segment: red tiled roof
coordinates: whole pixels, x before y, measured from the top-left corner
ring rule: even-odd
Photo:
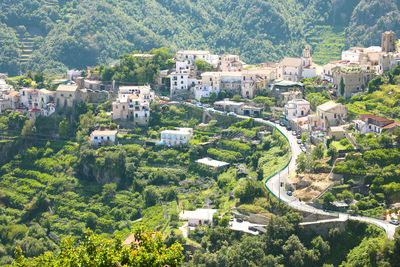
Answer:
[[[394,122],[392,123],[387,125],[382,128],[385,129],[389,129],[393,128],[400,127],[400,124],[396,122]]]
[[[124,246],[129,246],[133,243],[136,243],[137,242],[134,235],[132,234],[121,244]]]
[[[360,114],[360,119],[372,119],[378,122],[385,123],[391,123],[394,121],[392,120],[381,117],[375,116],[376,115],[364,114]]]
[[[17,91],[11,91],[8,95],[12,97],[19,95],[19,92]]]

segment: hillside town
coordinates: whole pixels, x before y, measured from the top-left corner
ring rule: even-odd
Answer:
[[[122,245],[128,247],[138,243],[134,234],[127,235],[132,225],[138,226],[142,221],[175,237],[175,231],[196,250],[212,245],[207,239],[216,231],[230,230],[233,234],[264,238],[277,216],[289,221],[294,209],[302,214],[296,225],[308,234],[312,233],[333,240],[333,236],[355,231],[349,228],[353,222],[371,224],[383,231],[381,235],[390,240],[396,238],[400,215],[400,198],[398,186],[398,167],[400,136],[400,108],[382,107],[397,104],[400,80],[400,42],[393,31],[383,32],[380,46],[352,47],[341,52],[341,58],[319,66],[313,62],[311,45],[305,45],[299,58],[285,57],[279,62],[265,62],[255,65],[245,64],[238,55],[225,54],[216,55],[204,50],[182,50],[161,59],[162,49],[151,53],[134,52],[111,66],[88,67],[84,70],[68,70],[63,77],[53,77],[45,81],[41,72],[12,78],[0,73],[0,141],[0,145],[9,161],[0,170],[5,183],[0,182],[0,190],[18,191],[19,197],[0,191],[0,202],[9,208],[24,207],[26,219],[40,200],[45,208],[41,210],[52,220],[47,233],[54,242],[60,239],[53,231],[63,235],[72,231],[82,234],[84,227],[106,232],[121,231],[126,238]],[[127,82],[106,78],[119,76],[106,74],[119,68],[138,80],[151,82]],[[24,197],[32,192],[30,186],[49,191],[50,198],[40,195],[29,203]],[[76,190],[59,196],[53,187]],[[54,179],[65,179],[59,183],[46,185],[54,171]],[[87,197],[78,204],[75,199],[82,190]],[[64,205],[70,205],[69,210],[84,208],[70,213],[64,212]],[[26,147],[23,156],[13,146]],[[56,199],[60,208],[54,210],[50,203]],[[14,190],[12,186],[19,183],[30,183]],[[169,68],[156,69],[156,64]],[[64,228],[79,225],[80,229]],[[140,67],[141,73],[132,75]],[[98,209],[104,214],[96,216]],[[70,197],[70,204],[63,199]],[[372,102],[376,97],[380,102]]]
[[[300,135],[305,132],[310,132],[315,143],[322,136],[340,139],[345,137],[346,129],[351,124],[355,125],[357,130],[363,133],[373,132],[378,135],[384,131],[392,131],[399,126],[395,121],[367,114],[359,114],[359,118],[351,122],[347,121],[347,109],[343,104],[331,101],[312,109],[310,102],[304,99],[304,86],[300,80],[307,78],[318,78],[329,93],[332,101],[341,97],[348,98],[367,92],[369,82],[376,76],[384,73],[400,65],[400,41],[397,46],[395,32],[389,31],[382,34],[381,46],[361,47],[353,47],[342,52],[341,58],[322,66],[313,63],[311,47],[307,44],[300,58],[286,57],[280,62],[267,62],[256,65],[249,65],[240,60],[239,55],[215,55],[207,51],[186,50],[177,52],[175,58],[175,68],[161,71],[154,86],[158,88],[163,87],[169,88],[169,95],[165,99],[176,101],[197,102],[199,107],[229,115],[242,115],[254,117],[263,117],[264,107],[251,101],[263,90],[267,90],[269,96],[274,98],[278,116],[270,116],[269,119],[287,127]],[[0,78],[0,113],[10,110],[17,112],[26,112],[28,118],[35,119],[39,116],[51,116],[55,111],[64,112],[68,109],[73,110],[76,105],[82,103],[101,103],[112,101],[112,118],[120,127],[147,126],[151,115],[151,105],[158,97],[149,85],[139,86],[117,85],[102,82],[99,76],[93,73],[86,78],[81,77],[82,71],[71,70],[67,72],[66,79],[56,80],[57,86],[55,91],[44,89],[22,88],[17,91]],[[217,99],[221,94],[227,98],[211,102],[214,108],[207,104],[200,104],[212,98]],[[152,54],[134,54],[139,58],[149,58]],[[239,94],[241,101],[233,101],[228,98]],[[88,68],[89,74],[94,68]]]

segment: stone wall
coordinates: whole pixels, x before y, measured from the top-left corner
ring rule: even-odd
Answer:
[[[323,236],[324,238],[328,237],[330,229],[338,228],[340,233],[344,232],[346,228],[348,220],[339,220],[335,219],[337,220],[329,220],[316,222],[312,223],[313,222],[307,223],[301,223],[301,225],[306,233],[307,234],[311,235],[316,234]]]

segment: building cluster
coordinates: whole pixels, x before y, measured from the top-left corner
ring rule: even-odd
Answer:
[[[241,61],[238,55],[213,55],[208,51],[179,51],[176,55],[176,66],[174,71],[170,75],[170,95],[172,99],[193,98],[198,100],[209,97],[213,94],[218,95],[222,90],[233,95],[238,94],[245,98],[252,99],[257,95],[257,91],[263,89],[270,88],[277,82],[285,80],[288,81],[298,82],[303,78],[309,78],[317,76],[317,67],[312,61],[311,52],[311,48],[307,45],[304,50],[301,58],[286,57],[279,63],[266,62],[256,66],[250,66]],[[201,71],[196,65],[196,60],[201,60],[213,70]]]
[[[352,47],[349,49],[342,52],[341,60],[333,61],[323,66],[322,72],[320,75],[323,79],[333,84],[337,96],[342,96],[348,98],[366,91],[369,81],[373,79],[376,75],[380,75],[393,68],[400,65],[400,47],[396,47],[396,35],[393,31],[389,31],[382,34],[381,46],[361,47]]]
[[[400,65],[400,42],[396,47],[396,36],[394,32],[383,32],[380,46],[362,47],[353,47],[343,52],[340,60],[333,61],[323,66],[316,65],[312,59],[311,47],[306,45],[300,58],[286,57],[278,63],[267,62],[254,66],[245,64],[238,55],[215,55],[207,51],[187,50],[176,52],[174,69],[161,71],[154,84],[154,89],[169,83],[171,100],[184,100],[193,99],[200,100],[220,95],[223,91],[225,96],[241,95],[242,98],[253,99],[260,92],[267,92],[270,97],[274,97],[276,102],[282,106],[284,114],[283,119],[288,126],[297,131],[319,131],[341,137],[343,132],[340,128],[347,120],[347,109],[344,105],[330,101],[317,107],[316,112],[312,112],[308,101],[304,100],[302,78],[320,77],[323,83],[332,85],[329,91],[333,97],[343,97],[347,98],[364,93],[369,83],[374,77]],[[0,81],[0,113],[9,110],[25,112],[29,118],[35,119],[39,116],[49,116],[57,111],[74,110],[77,104],[86,102],[100,104],[112,99],[112,118],[120,125],[125,127],[148,126],[151,114],[151,105],[155,100],[155,93],[149,85],[141,86],[117,86],[113,83],[102,83],[98,69],[88,67],[86,76],[83,71],[69,70],[65,79],[52,81],[59,84],[55,92],[44,89],[22,88],[17,92],[4,81],[2,75]],[[258,117],[262,115],[263,107],[255,104],[251,101],[243,102],[232,101],[227,98],[214,103],[214,109],[207,108],[207,112],[219,112],[229,115],[241,115]],[[361,115],[355,122],[355,129],[362,133],[372,132],[379,134],[383,131],[398,127],[394,121],[369,115]],[[161,133],[161,143],[170,146],[188,144],[193,133],[192,129],[179,128],[174,130],[166,130]],[[99,145],[116,142],[115,131],[107,130],[94,132],[90,138],[92,144]],[[135,57],[153,57],[149,54],[136,54]],[[169,82],[165,83],[166,78]]]
[[[234,94],[239,94],[247,98],[254,98],[256,90],[269,84],[276,78],[276,67],[266,64],[256,67],[247,66],[244,62],[240,60],[239,56],[226,54],[222,55],[213,55],[208,51],[197,51],[188,50],[184,51],[179,51],[176,55],[176,66],[174,71],[170,75],[170,95],[172,99],[193,98],[198,100],[209,97],[213,94],[218,95],[222,90]],[[209,67],[206,71],[199,70],[195,63],[200,60]]]
[[[13,90],[11,87],[6,84],[4,80],[0,80],[0,113],[10,110],[18,112],[26,112],[28,119],[35,119],[40,116],[49,116],[55,112],[55,92],[44,89],[23,88],[18,91]]]
[[[273,89],[277,86],[287,83],[291,85],[299,82],[304,78],[322,77],[321,79],[333,85],[333,92],[338,97],[350,97],[364,92],[370,80],[378,74],[382,74],[400,64],[400,47],[396,45],[396,36],[393,31],[382,33],[381,46],[374,46],[366,48],[360,47],[354,47],[342,52],[341,60],[335,60],[323,66],[319,66],[312,62],[311,47],[307,44],[299,58],[285,57],[280,63],[263,63],[257,66],[250,66],[241,61],[238,55],[214,55],[207,51],[179,51],[176,55],[176,65],[174,70],[170,75],[170,99],[183,99],[194,98],[198,100],[202,98],[208,98],[213,94],[217,95],[222,91],[240,95],[244,98],[253,99],[260,90]],[[207,64],[210,68],[206,70],[201,70],[196,65],[196,60],[200,60]]]

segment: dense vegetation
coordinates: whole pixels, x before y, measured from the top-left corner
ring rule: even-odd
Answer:
[[[217,53],[238,53],[247,63],[254,63],[270,60],[278,60],[286,55],[299,56],[305,43],[313,44],[316,63],[323,63],[339,57],[341,48],[352,45],[376,45],[382,31],[391,29],[396,30],[399,22],[399,3],[391,0],[377,1],[355,0],[311,1],[307,0],[277,1],[252,0],[243,2],[220,0],[216,1],[152,0],[139,1],[95,0],[82,1],[72,0],[5,0],[0,3],[1,12],[0,17],[0,72],[8,72],[12,75],[17,75],[20,69],[44,70],[48,72],[59,72],[69,68],[81,68],[110,63],[117,59],[121,54],[135,50],[147,51],[162,46],[170,47],[173,51],[186,48],[203,49],[210,49]]]
[[[150,231],[159,230],[167,234],[181,225],[177,216],[179,209],[195,209],[206,204],[221,210],[229,209],[235,206],[242,211],[268,214],[278,206],[275,199],[267,200],[265,190],[260,181],[272,174],[288,159],[288,145],[279,133],[272,133],[257,139],[257,132],[264,131],[266,127],[255,125],[253,119],[237,122],[235,118],[230,118],[222,124],[212,120],[206,125],[198,126],[200,116],[193,110],[173,106],[166,108],[156,102],[152,107],[151,127],[122,130],[119,135],[119,146],[92,148],[88,143],[88,136],[95,128],[115,128],[112,118],[105,113],[110,107],[106,104],[95,107],[86,104],[78,106],[75,113],[66,116],[57,113],[48,118],[39,118],[36,122],[26,119],[25,114],[13,113],[5,114],[0,119],[0,129],[4,139],[0,144],[0,150],[4,152],[0,172],[0,203],[1,255],[0,264],[11,263],[15,248],[19,245],[22,254],[28,257],[36,256],[48,250],[57,252],[61,238],[71,236],[78,241],[83,238],[88,228],[107,237],[117,234],[124,238],[129,234],[131,228],[140,225],[139,219],[146,224]],[[146,141],[158,139],[161,130],[176,127],[195,127],[195,135],[188,147],[165,148],[156,146],[145,146]],[[196,164],[195,160],[207,156],[233,163],[232,167],[219,174]],[[259,140],[259,144],[253,145],[253,140]],[[202,143],[212,143],[203,147]],[[240,162],[242,167],[234,167]]]
[[[341,233],[338,228],[332,228],[325,241],[321,236],[304,234],[299,225],[300,216],[294,213],[290,213],[285,216],[271,218],[268,224],[266,233],[260,236],[252,237],[246,235],[241,238],[236,234],[223,227],[218,227],[207,230],[201,240],[202,247],[206,249],[206,253],[196,252],[187,266],[290,266],[340,266],[382,266],[398,266],[400,246],[400,236],[398,231],[394,242],[387,242],[382,231],[362,223],[349,221],[345,231]]]

